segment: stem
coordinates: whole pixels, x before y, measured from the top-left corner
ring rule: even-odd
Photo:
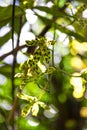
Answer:
[[[73,77],[81,77],[81,75],[76,75],[70,74],[63,70],[59,68],[58,67],[58,71],[59,71],[63,73],[68,76]]]
[[[15,4],[16,0],[13,0],[13,4],[12,15],[12,46],[14,50],[14,24],[15,12]]]
[[[4,60],[6,57],[13,54],[13,52],[17,52],[22,49],[25,48],[29,47],[26,45],[21,45],[23,46],[19,46],[15,48],[11,51],[1,56],[0,57],[0,61]]]
[[[15,88],[14,77],[15,73],[16,61],[16,55],[15,51],[13,51],[13,59],[12,70],[12,78],[11,76],[12,82],[12,98],[14,102],[14,94]],[[14,28],[15,14],[15,4],[16,0],[13,0],[13,4],[12,15],[12,46],[13,50],[14,50]],[[14,123],[12,126],[13,130],[15,129]],[[14,119],[14,114],[13,116],[13,121]]]

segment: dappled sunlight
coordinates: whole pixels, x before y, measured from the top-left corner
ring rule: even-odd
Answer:
[[[77,99],[83,97],[84,95],[83,91],[84,92],[83,90],[78,91],[79,89],[76,90],[74,90],[73,93],[73,97]]]
[[[76,40],[72,40],[72,42],[70,44],[70,50],[73,55],[76,55],[78,53],[82,55],[86,52],[87,52],[87,43],[85,42],[81,43]]]
[[[34,24],[37,20],[37,16],[33,14],[35,13],[31,10],[29,9],[27,9],[26,12],[26,18],[30,25],[31,23],[31,25]]]
[[[0,108],[2,108],[6,110],[11,110],[12,108],[11,104],[7,101],[6,100],[2,100],[4,101],[0,102]]]
[[[84,18],[87,18],[87,9],[85,9],[82,14],[83,19]]]
[[[54,105],[50,105],[49,109],[48,110],[44,110],[44,116],[48,118],[53,118],[57,115],[58,111],[58,110]]]
[[[0,74],[0,85],[4,85],[2,84],[6,83],[7,79],[4,75]]]
[[[72,67],[78,70],[81,70],[86,67],[86,66],[79,56],[75,56],[77,57],[73,57],[70,62]]]
[[[84,118],[87,118],[87,107],[81,107],[80,112],[80,116]]]
[[[83,82],[81,77],[72,77],[70,80],[70,82],[73,87],[73,97],[78,99],[79,98],[83,97],[85,90],[85,86],[83,86]],[[78,73],[74,73],[74,75],[79,75],[77,76],[81,75]]]
[[[31,32],[25,31],[26,32],[22,32],[20,38],[20,43],[26,44],[25,43],[26,40],[31,40],[35,39],[35,35]]]
[[[41,123],[38,121],[39,120],[33,117],[29,117],[28,122],[29,125],[35,127],[39,125]]]

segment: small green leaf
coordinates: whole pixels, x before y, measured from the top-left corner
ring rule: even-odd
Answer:
[[[77,33],[66,28],[62,26],[57,24],[56,22],[55,25],[56,29],[57,29],[66,34],[69,36],[73,36],[80,42],[87,42],[87,38],[84,37]]]
[[[61,8],[63,7],[66,2],[66,0],[59,0],[58,6]]]
[[[37,6],[33,8],[35,9],[39,9],[37,10],[43,11],[54,16],[55,17],[68,17],[68,15],[63,12],[59,10],[58,6],[55,5],[51,7],[41,6]],[[62,5],[63,7],[63,2]],[[64,1],[66,0],[62,0]]]
[[[11,6],[4,7],[0,7],[0,19],[1,17],[0,22],[0,27],[1,27],[12,21],[12,11],[13,5],[9,5]],[[22,16],[20,15],[24,14],[23,10],[18,6],[15,6],[15,16],[16,18]],[[16,24],[16,26],[17,26],[17,25]]]

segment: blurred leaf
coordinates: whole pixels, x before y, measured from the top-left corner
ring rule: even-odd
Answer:
[[[12,19],[12,8],[13,8],[11,4],[10,6],[4,7],[0,7],[0,19],[1,17],[0,22],[0,27],[4,26],[5,25],[11,21]],[[24,15],[24,13],[19,6],[15,6],[15,17],[18,17],[22,15],[23,13]]]
[[[87,1],[85,0],[75,0],[82,3],[85,3],[86,5]]]
[[[10,76],[11,72],[11,65],[7,64],[3,64],[2,68],[1,66],[0,69],[0,73],[6,76],[6,77],[10,77],[11,75]]]
[[[61,9],[62,8],[66,2],[66,0],[59,0],[58,5]]]
[[[11,37],[11,31],[9,32],[5,35],[2,37],[0,37],[0,47],[8,41]]]
[[[50,25],[51,27],[52,23],[52,20],[42,16],[38,14],[37,15],[44,23],[45,24]]]
[[[69,36],[73,36],[80,42],[87,42],[87,38],[84,37],[75,32],[72,31],[60,25],[56,24],[55,23],[55,27],[62,32],[68,35]]]
[[[4,122],[4,118],[0,113],[0,124]]]
[[[35,9],[39,9],[37,10],[43,11],[52,15],[55,17],[70,17],[65,13],[63,12],[58,9],[58,6],[47,7],[45,6],[37,6],[33,8]]]
[[[69,36],[74,36],[78,41],[82,42],[86,42],[87,40],[87,38],[84,37],[75,32],[68,29],[62,26],[57,24],[56,22],[55,24],[55,28],[64,33],[68,35]],[[38,15],[38,16],[44,23],[44,24],[52,26],[52,25],[54,21],[52,21],[52,20],[42,16]]]
[[[12,97],[11,96],[11,79],[8,77],[7,81],[2,85],[0,85],[0,98],[3,102],[2,98],[7,100],[10,101],[11,101]]]

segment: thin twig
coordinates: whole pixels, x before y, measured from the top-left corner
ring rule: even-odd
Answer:
[[[19,46],[15,48],[13,48],[15,49],[7,53],[2,55],[1,57],[0,55],[0,61],[4,60],[7,56],[12,55],[13,55],[14,51],[16,52],[24,48],[25,48],[29,47],[26,45],[23,45]]]
[[[6,121],[4,123],[4,125],[6,129],[7,130],[13,130],[11,128]],[[0,108],[0,114],[3,116],[4,120],[6,120],[6,116],[3,110]]]
[[[12,13],[12,46],[14,50],[14,24],[15,12],[15,4],[16,0],[13,0],[13,4]]]
[[[14,100],[14,91],[15,91],[13,87],[12,91],[14,102],[13,107],[9,115],[8,119],[8,123],[10,123],[11,119],[14,117],[14,113],[17,107],[18,101],[18,99],[17,96]],[[22,16],[20,16],[20,17],[19,21],[20,19],[20,24],[19,29],[17,43],[16,48],[19,48],[19,41],[20,35],[22,24]],[[13,62],[14,65],[13,66],[15,71],[16,59],[17,53],[18,51],[15,52],[15,54],[13,50],[14,57],[14,61]],[[15,74],[15,73],[14,72],[14,74]]]
[[[19,100],[17,96],[14,101],[14,103],[11,111],[7,120],[8,125],[9,124],[14,115],[14,113],[17,107],[18,101]]]
[[[16,54],[13,50],[13,61],[12,68],[12,72],[11,76],[13,77],[11,77],[12,83],[12,98],[14,102],[14,93],[15,87],[14,78],[15,72],[16,58]],[[12,13],[12,47],[14,51],[14,29],[15,15],[15,4],[16,0],[13,0],[13,4]],[[13,130],[14,130],[15,126],[14,128],[14,123],[12,126]],[[13,115],[13,119],[14,121],[14,117]]]
[[[64,69],[56,68],[57,70],[68,76],[73,77],[81,77],[81,75],[76,75],[70,74],[63,70]]]

